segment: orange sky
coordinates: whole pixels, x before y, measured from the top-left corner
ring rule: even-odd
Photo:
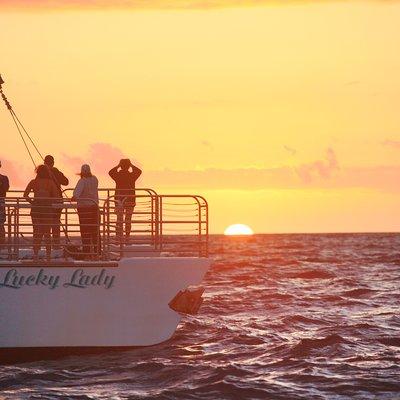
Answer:
[[[75,181],[74,173],[82,162],[90,162],[95,173],[107,184],[106,172],[120,156],[132,157],[144,170],[140,186],[153,186],[161,192],[198,192],[210,199],[212,232],[222,232],[228,224],[247,223],[257,232],[398,231],[400,223],[398,208],[400,190],[400,125],[398,106],[400,102],[400,2],[317,2],[291,1],[281,5],[273,1],[153,1],[152,10],[144,9],[147,2],[136,0],[118,3],[118,7],[104,7],[105,1],[59,1],[68,8],[53,9],[46,0],[33,2],[17,0],[0,2],[0,72],[6,81],[4,89],[24,123],[35,137],[43,152],[54,154],[58,163]],[[2,172],[9,174],[15,186],[22,187],[31,174],[31,166],[5,108],[0,108],[0,119]]]

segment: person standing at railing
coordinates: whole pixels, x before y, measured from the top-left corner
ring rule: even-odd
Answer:
[[[121,159],[118,165],[109,171],[109,176],[115,181],[116,185],[115,195],[117,219],[116,234],[122,240],[124,231],[127,240],[129,237],[131,232],[132,216],[136,202],[135,201],[135,185],[142,172],[139,168],[133,165],[129,159]],[[125,231],[123,226],[125,222]]]
[[[24,197],[31,205],[31,215],[33,226],[33,245],[34,259],[37,260],[39,256],[39,252],[41,245],[42,239],[44,239],[46,250],[46,257],[49,262],[51,255],[51,242],[50,235],[54,212],[53,205],[58,196],[58,190],[54,182],[51,178],[49,167],[45,165],[39,165],[36,170],[36,178],[30,181],[24,192]],[[33,199],[28,195],[33,192],[34,196]]]
[[[61,185],[65,186],[69,184],[68,178],[58,169],[54,165],[54,157],[50,155],[46,155],[44,159],[44,163],[49,167],[51,179],[53,180],[58,190],[58,197],[62,200],[62,192]],[[60,249],[60,227],[61,223],[60,221],[62,212],[62,208],[60,207],[55,209],[53,214],[54,218],[51,230],[53,245],[55,249]],[[59,202],[62,203],[62,201]]]
[[[77,202],[77,207],[80,226],[81,238],[84,256],[89,259],[92,256],[98,256],[100,252],[100,219],[98,203],[99,203],[98,192],[98,180],[91,172],[90,166],[86,164],[81,167],[80,178],[74,190],[72,200]]]
[[[6,221],[5,203],[5,199],[7,192],[9,189],[9,180],[7,176],[0,174],[0,251],[5,243],[5,229],[4,225]],[[0,160],[0,162],[0,169],[2,165]]]

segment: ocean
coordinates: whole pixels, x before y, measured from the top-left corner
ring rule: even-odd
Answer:
[[[202,399],[206,400],[223,399],[400,399],[400,236],[395,234],[294,234],[290,235],[255,235],[248,238],[211,236],[211,256],[214,262],[204,281],[205,299],[198,316],[184,318],[173,338],[160,345],[121,352],[108,352],[103,354],[79,356],[0,367],[0,399]]]

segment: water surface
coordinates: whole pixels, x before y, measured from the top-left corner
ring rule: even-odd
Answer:
[[[184,318],[173,339],[161,345],[122,352],[68,358],[0,367],[1,398],[12,399],[233,399],[400,399],[400,236],[392,234],[340,235],[259,235],[246,239],[212,236],[211,251],[215,261],[205,280],[206,292],[205,301],[198,316]]]

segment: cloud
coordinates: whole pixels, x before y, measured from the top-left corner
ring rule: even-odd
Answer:
[[[107,143],[98,142],[90,145],[89,149],[83,157],[78,156],[70,156],[64,153],[61,154],[61,162],[71,171],[75,173],[79,172],[82,164],[89,164],[94,174],[100,176],[105,176],[112,167],[118,164],[119,160],[123,158],[128,158],[122,150]]]
[[[281,190],[293,189],[308,190],[315,189],[319,190],[342,189],[367,189],[391,192],[400,192],[400,165],[398,166],[382,166],[340,169],[336,174],[328,179],[322,176],[315,176],[312,180],[305,182],[299,175],[296,168],[285,167],[266,169],[258,169],[254,168],[244,169],[206,169],[202,171],[193,170],[177,171],[170,170],[154,171],[144,171],[141,179],[145,186],[168,188],[182,188],[199,190],[212,189],[261,190]]]
[[[296,172],[304,183],[308,184],[316,178],[328,179],[332,176],[333,172],[339,169],[339,165],[334,150],[331,148],[327,148],[326,153],[325,160],[319,160],[311,163],[303,164],[296,168]]]
[[[283,148],[293,156],[295,156],[297,154],[297,150],[293,148],[286,145],[284,145]]]
[[[400,192],[400,166],[381,166],[353,168],[340,168],[335,151],[331,148],[327,148],[322,159],[292,167],[286,166],[274,168],[243,168],[231,169],[209,168],[202,170],[172,170],[168,169],[153,171],[143,169],[140,186],[159,188],[178,188],[184,190],[226,189],[249,190],[274,189],[336,189],[359,188],[395,192]],[[103,185],[109,186],[111,182],[108,178],[108,170],[115,165],[121,158],[125,158],[124,152],[120,149],[107,143],[94,143],[89,148],[84,157],[71,157],[64,154],[61,161],[66,169],[70,168],[74,172],[79,171],[81,164],[86,163],[90,164],[94,173],[99,177]],[[140,166],[136,160],[131,161]]]
[[[388,140],[388,139],[381,143],[385,146],[388,146],[396,149],[400,149],[400,140]]]
[[[298,175],[296,169],[287,167],[266,169],[249,168],[237,169],[208,169],[201,171],[190,170],[180,171],[165,170],[161,171],[148,171],[144,170],[141,181],[146,187],[178,188],[198,191],[209,189],[263,190],[312,189],[324,190],[329,189],[369,189],[390,192],[400,192],[399,178],[400,174],[400,165],[398,166],[381,166],[366,168],[356,168],[342,169],[328,179],[317,177],[310,181],[306,182]]]
[[[172,189],[200,191],[210,189],[222,190],[226,189],[241,190],[311,190],[352,189],[357,188],[400,193],[400,165],[344,168],[339,166],[334,149],[328,148],[323,158],[310,163],[301,164],[295,167],[285,166],[273,168],[242,168],[232,169],[210,168],[202,170],[172,170],[168,169],[153,171],[149,171],[145,167],[138,186],[160,188],[164,190]],[[94,143],[88,149],[83,156],[71,156],[64,154],[60,157],[56,157],[56,164],[71,180],[71,188],[76,182],[73,177],[83,163],[90,164],[95,175],[99,177],[101,186],[106,187],[114,186],[108,176],[108,171],[122,158],[126,158],[124,152],[120,149],[107,143]],[[12,188],[22,190],[34,175],[32,168],[26,167],[11,160],[0,157],[4,166],[0,171],[10,177]],[[132,159],[133,163],[140,166],[136,161]]]
[[[206,140],[202,140],[201,143],[204,147],[206,147],[210,149],[213,149],[213,145],[208,141]]]
[[[2,168],[0,169],[0,173],[9,177],[10,185],[11,189],[25,189],[27,184],[34,176],[34,171],[33,166],[30,168],[17,162],[8,159],[0,155],[0,159],[2,164]]]

